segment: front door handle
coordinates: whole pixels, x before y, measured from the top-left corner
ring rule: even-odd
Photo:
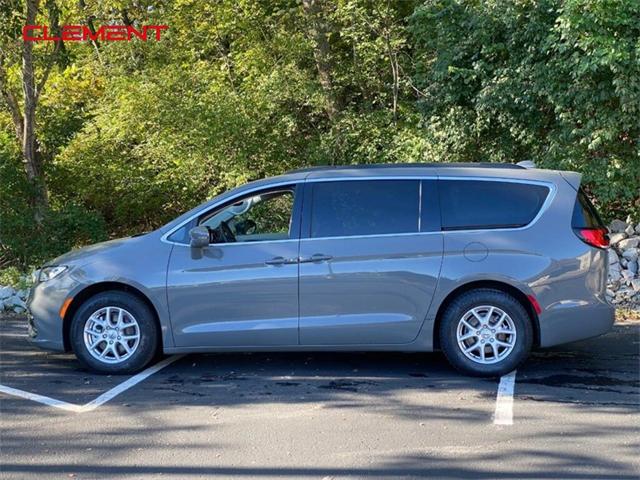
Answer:
[[[327,261],[328,261],[334,258],[330,255],[326,255],[318,253],[319,254],[315,254],[308,258],[303,259],[303,258],[300,259],[300,263],[313,263]]]
[[[265,261],[265,264],[270,265],[277,265],[294,264],[298,263],[298,259],[287,259],[283,257],[279,256],[278,256],[276,257],[275,257],[270,260]]]

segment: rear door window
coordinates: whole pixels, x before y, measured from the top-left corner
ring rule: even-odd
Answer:
[[[549,188],[541,185],[515,182],[475,180],[440,180],[439,187],[443,230],[510,228],[521,227],[530,223],[539,212],[549,192]]]
[[[312,238],[327,237],[373,235],[401,233],[417,233],[419,226],[419,180],[348,180],[346,181],[318,182],[312,185],[311,225],[310,232]]]

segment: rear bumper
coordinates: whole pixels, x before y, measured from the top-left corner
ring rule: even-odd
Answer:
[[[593,304],[583,305],[572,303],[559,304],[540,317],[540,347],[546,347],[581,340],[604,334],[611,330],[615,319],[615,308],[607,303],[600,302]]]

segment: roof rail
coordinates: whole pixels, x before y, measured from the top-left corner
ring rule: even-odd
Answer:
[[[395,164],[391,163],[377,164],[342,165],[332,166],[328,165],[322,166],[305,167],[285,172],[289,174],[294,173],[301,173],[319,171],[335,170],[370,169],[399,168],[476,168],[505,169],[520,169],[529,168],[519,164],[501,163],[479,162],[453,163],[441,163],[433,162],[431,163],[401,163]]]

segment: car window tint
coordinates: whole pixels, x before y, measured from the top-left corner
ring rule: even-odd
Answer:
[[[441,180],[439,187],[443,230],[520,227],[528,224],[534,219],[542,206],[550,190],[545,186],[512,182],[463,180]]]
[[[311,238],[325,237],[409,233],[418,231],[419,201],[419,182],[415,180],[356,180],[313,183],[311,222]]]
[[[572,221],[572,228],[589,228],[593,229],[598,228],[603,228],[604,224],[601,219],[597,211],[581,187],[578,192],[574,206]]]

